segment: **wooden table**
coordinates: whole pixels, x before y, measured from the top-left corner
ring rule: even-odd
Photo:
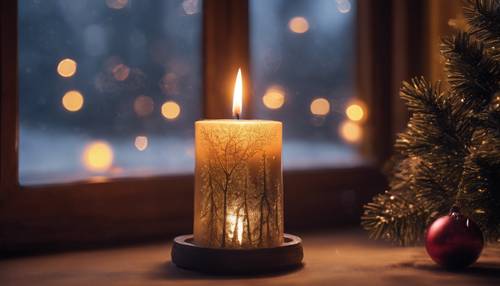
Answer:
[[[204,275],[176,268],[170,261],[170,243],[133,246],[121,248],[71,252],[29,257],[12,258],[0,260],[0,286],[14,285],[18,286],[27,285],[37,286],[52,285],[84,285],[88,286],[111,285],[296,285],[428,285],[500,285],[500,246],[491,246],[486,248],[478,262],[473,266],[464,271],[456,273],[444,271],[430,260],[422,247],[402,248],[368,240],[365,233],[357,231],[344,231],[339,233],[302,235],[304,241],[305,263],[302,268],[291,272],[248,277],[214,276]]]

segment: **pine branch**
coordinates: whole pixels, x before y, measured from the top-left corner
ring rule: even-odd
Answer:
[[[450,176],[451,169],[443,169],[440,165],[437,169],[433,163],[421,160],[415,172],[415,182],[412,186],[417,198],[422,202],[424,208],[436,212],[441,215],[443,215],[449,212],[451,206],[455,203],[455,199],[457,192],[457,187],[460,176]]]
[[[449,178],[438,173],[430,164],[417,157],[408,157],[394,166],[395,175],[391,178],[390,189],[383,194],[377,195],[372,202],[364,206],[364,213],[362,217],[362,226],[369,231],[371,239],[383,239],[394,242],[400,245],[411,245],[421,242],[425,231],[429,224],[438,217],[447,213],[453,204],[456,193],[456,186],[449,183]]]
[[[467,0],[468,5],[464,7],[464,15],[466,19],[471,27],[470,34],[479,40],[482,41],[493,55],[496,60],[500,59],[500,0]]]
[[[448,98],[445,94],[440,91],[439,84],[433,85],[429,84],[422,78],[418,79],[413,79],[410,83],[404,82],[400,94],[401,97],[405,102],[411,114],[407,129],[404,133],[399,134],[395,144],[397,150],[410,156],[424,157],[430,154],[438,155],[440,154],[445,163],[449,162],[450,156],[458,158],[462,157],[465,152],[465,141],[469,138],[468,130],[457,124],[459,117],[455,114]]]
[[[458,98],[464,107],[468,109],[472,109],[474,112],[483,109],[491,100],[500,87],[500,63],[488,56],[484,49],[483,43],[476,41],[466,32],[461,32],[454,36],[444,39],[441,51],[446,60],[445,68],[448,73],[448,81],[456,95],[462,95]]]
[[[500,154],[500,136],[498,126],[494,129],[486,129],[480,128],[474,134],[473,140],[474,144],[469,155],[465,160],[463,176],[458,197],[458,203],[463,211],[467,213],[482,229],[487,239],[491,241],[498,241],[500,238]]]
[[[362,225],[370,234],[370,238],[375,239],[383,239],[397,243],[404,246],[414,244],[422,240],[422,235],[427,225],[426,220],[427,214],[425,209],[420,208],[417,200],[401,190],[390,190],[373,198],[373,202],[369,203],[364,206],[364,213],[362,217]]]
[[[399,135],[395,145],[398,155],[393,159],[397,162],[392,171],[395,175],[391,178],[389,191],[374,198],[373,202],[365,206],[365,211],[362,219],[364,228],[368,230],[373,238],[383,238],[404,245],[413,244],[420,241],[426,227],[434,218],[447,212],[453,202],[462,172],[463,159],[466,151],[463,140],[467,138],[457,127],[452,107],[445,94],[440,91],[439,84],[432,85],[421,79],[413,79],[410,83],[404,82],[400,94],[405,101],[411,113],[411,117],[407,130]]]
[[[364,212],[362,218],[362,226],[369,231],[371,239],[383,239],[397,243],[401,245],[410,245],[421,241],[423,232],[427,224],[428,210],[421,204],[419,200],[411,190],[410,186],[414,178],[411,174],[416,162],[415,160],[409,158],[398,162],[394,167],[395,172],[391,181],[390,189],[384,193],[374,197],[372,202],[364,206]]]

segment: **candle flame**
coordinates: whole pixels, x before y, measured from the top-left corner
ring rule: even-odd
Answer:
[[[242,100],[243,86],[242,81],[241,68],[239,68],[235,82],[233,94],[233,105],[232,110],[233,116],[239,119],[242,112]]]

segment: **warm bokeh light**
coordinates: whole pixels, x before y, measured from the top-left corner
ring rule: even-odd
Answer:
[[[310,110],[312,114],[320,116],[324,116],[328,114],[330,110],[330,104],[328,100],[324,98],[317,98],[312,101],[310,105]]]
[[[365,115],[364,108],[359,104],[350,104],[346,109],[346,111],[345,111],[348,118],[353,121],[359,121],[363,120]]]
[[[288,24],[290,30],[295,33],[299,33],[299,34],[307,32],[309,28],[309,24],[307,20],[303,17],[295,17],[291,19]]]
[[[108,170],[112,165],[114,156],[113,151],[111,147],[107,142],[103,141],[95,141],[85,146],[82,156],[82,161],[85,168],[90,171],[95,172],[103,172]]]
[[[77,69],[77,63],[73,60],[69,58],[67,58],[60,61],[57,67],[57,71],[60,76],[65,77],[71,77],[76,73]]]
[[[262,99],[263,103],[267,108],[272,109],[278,109],[282,107],[285,101],[285,93],[284,89],[280,86],[272,86],[267,89],[267,90],[265,94]]]
[[[346,141],[350,143],[357,143],[361,140],[362,136],[362,129],[360,125],[354,122],[350,121],[346,121],[342,122],[339,128],[339,133],[342,138]]]
[[[127,79],[130,73],[130,68],[123,64],[118,64],[112,68],[112,73],[114,78],[118,81],[123,81]]]
[[[133,107],[135,112],[138,116],[143,117],[148,115],[152,113],[154,109],[154,102],[152,98],[148,96],[144,96],[142,95],[137,97],[134,101],[134,103]]]
[[[138,136],[135,138],[135,142],[134,144],[136,148],[140,151],[144,151],[148,146],[148,137],[144,136]]]
[[[62,104],[65,109],[71,112],[75,112],[80,110],[84,104],[84,100],[83,96],[79,91],[75,90],[72,90],[65,93],[62,99]]]
[[[238,119],[241,115],[242,109],[242,96],[243,91],[242,80],[241,70],[239,67],[237,74],[234,87],[233,96],[233,101],[232,112],[233,116],[237,117]]]
[[[463,30],[467,29],[468,22],[464,19],[466,18],[458,17],[456,18],[452,18],[448,20],[448,26],[452,27],[459,30]]]
[[[172,120],[178,117],[181,111],[180,105],[173,101],[166,101],[161,107],[161,112],[164,117],[170,120]]]
[[[111,179],[106,176],[98,175],[94,176],[92,176],[88,178],[88,182],[93,183],[102,183],[107,182]]]
[[[128,3],[128,0],[106,0],[106,3],[109,8],[116,9],[121,9],[125,7]]]

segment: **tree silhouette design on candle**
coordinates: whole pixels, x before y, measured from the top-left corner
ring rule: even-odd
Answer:
[[[205,120],[196,122],[195,127],[196,155],[194,241],[198,245],[217,248],[257,248],[278,246],[283,243],[283,196],[281,155],[282,127],[280,122],[259,120]]]

